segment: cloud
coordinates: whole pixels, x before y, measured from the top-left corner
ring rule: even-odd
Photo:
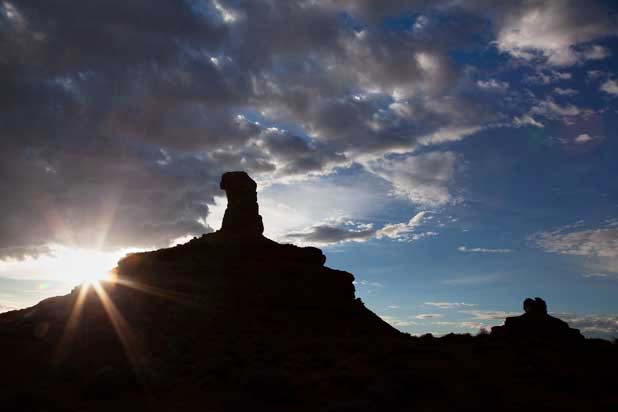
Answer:
[[[496,44],[501,52],[508,53],[514,57],[530,61],[539,60],[554,66],[568,66],[588,60],[603,59],[609,54],[602,46],[586,44],[617,33],[615,20],[602,4],[592,3],[584,11],[578,1],[565,1],[559,2],[546,0],[535,2],[510,2],[492,11],[498,22]]]
[[[352,282],[356,285],[366,286],[371,287],[383,288],[384,286],[382,283],[373,281],[369,281],[361,279],[361,280],[356,281]]]
[[[513,251],[510,249],[502,249],[480,248],[469,248],[465,246],[459,246],[457,249],[458,251],[468,253],[497,253],[499,254],[510,253]]]
[[[374,229],[372,224],[365,224],[343,219],[331,223],[315,225],[300,232],[290,233],[286,235],[287,238],[309,244],[328,244],[355,241],[356,242],[363,242],[375,237],[378,239],[387,238],[400,241],[414,241],[429,237],[438,235],[438,233],[430,231],[420,232],[414,232],[422,223],[428,213],[423,211],[414,216],[407,222],[392,224],[387,224],[380,229]]]
[[[531,240],[538,246],[547,252],[569,255],[610,258],[614,258],[618,257],[618,228],[604,228],[585,230],[574,230],[571,226],[550,231],[540,232],[531,236]]]
[[[307,243],[326,244],[353,241],[365,241],[371,238],[375,235],[376,231],[370,227],[365,227],[365,226],[352,223],[352,224],[345,225],[348,227],[341,227],[325,224],[313,226],[307,232],[291,233],[286,236],[290,239],[297,239]]]
[[[531,113],[537,114],[553,119],[560,119],[564,117],[572,117],[577,116],[584,113],[584,110],[574,105],[570,104],[561,105],[557,103],[550,98],[542,101],[531,109]]]
[[[409,319],[403,319],[391,316],[385,315],[379,315],[381,319],[382,319],[388,323],[392,326],[396,328],[407,327],[412,326],[417,324],[417,323]]]
[[[471,316],[471,318],[461,321],[454,321],[438,322],[441,324],[448,326],[454,326],[460,328],[478,330],[482,329],[489,330],[493,326],[499,325],[503,323],[505,318],[511,316],[519,315],[519,313],[512,312],[498,311],[470,310],[460,310],[459,313],[465,314]]]
[[[440,309],[454,309],[458,308],[467,307],[477,306],[476,304],[472,304],[463,302],[424,302],[424,306],[425,305],[436,307]]]
[[[520,315],[521,313],[516,312],[494,311],[472,310],[464,310],[459,312],[472,316],[473,320],[482,320],[486,321],[491,320],[499,320],[503,321],[507,317]]]
[[[509,86],[508,82],[498,81],[494,79],[490,79],[485,81],[481,80],[478,80],[477,83],[478,87],[485,90],[491,90],[495,91],[502,92],[506,91],[509,87]]]
[[[420,314],[415,316],[416,319],[423,320],[439,318],[443,317],[443,315],[441,314]]]
[[[382,159],[374,162],[369,165],[370,170],[393,183],[396,193],[409,199],[415,203],[430,206],[436,206],[455,201],[449,190],[449,186],[452,182],[455,171],[455,164],[457,157],[453,152],[431,152],[423,155],[407,156],[396,159]]]
[[[589,135],[590,134],[585,133],[577,136],[574,141],[577,144],[585,144],[595,139]]]
[[[612,339],[618,338],[618,315],[606,315],[586,314],[582,315],[570,313],[553,313],[552,315],[559,317],[570,324],[568,325],[579,330],[588,337],[593,337],[611,340]]]
[[[539,83],[545,85],[562,81],[570,80],[572,78],[572,74],[568,72],[564,71],[560,71],[551,69],[538,68],[534,74],[527,77],[527,80],[532,83]]]
[[[557,87],[555,88],[554,89],[554,93],[555,93],[562,96],[572,96],[578,94],[578,91],[574,89],[570,88],[563,88]]]
[[[430,9],[422,3],[357,1],[160,1],[155,8],[150,1],[50,2],[24,0],[0,2],[0,53],[3,57],[0,81],[0,121],[4,128],[0,148],[0,257],[34,256],[50,244],[119,250],[126,247],[160,247],[175,239],[211,231],[210,217],[217,207],[218,179],[222,171],[242,169],[268,185],[332,175],[340,168],[360,167],[392,186],[394,192],[416,204],[433,207],[457,202],[462,196],[454,191],[458,157],[450,151],[436,151],[433,146],[458,141],[503,121],[504,112],[484,93],[469,93],[463,85],[470,82],[468,67],[453,57],[452,50],[476,44],[485,27],[477,23],[489,17],[500,49],[513,55],[532,52],[529,35],[539,35],[539,52],[552,61],[571,52],[579,60],[603,58],[608,52],[595,41],[612,32],[606,12],[595,4],[576,14],[570,1],[562,9],[542,3],[512,2],[491,9],[481,2],[440,2]],[[325,223],[306,233],[316,239],[361,240],[368,232],[330,227]],[[381,19],[404,12],[416,15],[410,30],[385,30]],[[542,125],[524,110],[506,114],[517,125]],[[489,78],[476,85],[491,90],[506,89],[505,82]],[[295,219],[295,232],[321,219],[308,223]],[[412,238],[432,236],[429,231],[411,234]],[[405,230],[403,226],[387,229],[384,234]],[[557,74],[541,70],[549,78]]]
[[[426,210],[418,213],[407,222],[394,224],[387,224],[382,228],[376,231],[376,237],[379,239],[383,237],[388,237],[393,239],[397,239],[406,238],[409,233],[413,231],[420,225],[427,214]]]
[[[494,107],[473,96],[457,92],[455,86],[466,76],[462,66],[450,57],[452,47],[471,40],[478,28],[469,21],[456,27],[458,36],[449,36],[428,17],[418,18],[416,31],[387,32],[374,25],[376,17],[410,8],[402,3],[383,5],[322,1],[309,2],[163,1],[155,7],[148,1],[125,2],[114,0],[85,5],[63,1],[52,4],[26,0],[0,3],[0,53],[4,56],[0,92],[0,121],[3,125],[3,138],[0,144],[0,193],[3,199],[0,223],[0,249],[6,256],[33,255],[50,243],[110,249],[165,246],[173,239],[211,231],[205,222],[220,192],[216,183],[224,170],[241,169],[272,183],[325,175],[356,161],[365,164],[391,153],[413,152],[419,146],[460,139],[479,130],[482,124],[496,118]],[[447,165],[431,179],[431,171],[418,171],[404,185],[387,164],[382,177],[420,203],[440,204],[451,199],[445,186],[452,176]],[[359,31],[337,19],[345,11],[367,24]],[[357,235],[319,228],[317,237],[349,238]],[[411,160],[422,168],[423,160]],[[416,191],[408,186],[422,183]]]
[[[514,117],[513,122],[514,127],[533,126],[540,128],[544,128],[544,125],[536,120],[531,116],[526,114],[523,115]]]
[[[587,278],[601,279],[614,280],[618,280],[618,274],[616,273],[604,273],[594,272],[592,273],[588,273],[582,274],[582,277]]]
[[[614,95],[618,95],[618,81],[611,79],[609,79],[603,83],[600,87],[601,88],[599,89],[608,94]]]

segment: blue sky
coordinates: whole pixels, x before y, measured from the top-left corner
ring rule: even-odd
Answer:
[[[63,293],[84,278],[103,276],[125,252],[168,246],[219,227],[225,203],[217,184],[222,171],[246,170],[259,182],[259,201],[268,236],[279,241],[322,247],[329,266],[355,273],[357,293],[370,308],[398,328],[413,333],[473,332],[501,323],[505,315],[520,312],[524,297],[543,296],[551,310],[589,336],[618,337],[618,192],[616,156],[618,152],[618,11],[612,2],[536,1],[488,2],[482,0],[434,2],[301,0],[295,1],[162,1],[155,9],[145,1],[47,5],[27,0],[0,4],[0,69],[5,74],[0,82],[0,160],[3,204],[0,208],[0,310],[30,305],[47,296]]]

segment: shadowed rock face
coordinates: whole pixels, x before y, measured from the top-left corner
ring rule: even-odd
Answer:
[[[221,232],[227,234],[242,236],[261,236],[264,230],[262,218],[259,214],[259,207],[257,202],[256,183],[246,172],[239,171],[223,173],[219,187],[226,192],[228,202],[222,224]]]
[[[514,317],[507,317],[503,326],[497,326],[492,328],[491,334],[492,336],[516,339],[535,339],[551,341],[577,341],[584,338],[577,329],[570,328],[567,323],[559,319],[548,314],[546,302],[542,299],[538,298],[526,298],[523,303],[524,314]]]

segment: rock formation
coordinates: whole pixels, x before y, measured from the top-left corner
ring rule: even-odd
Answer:
[[[563,342],[580,340],[584,338],[577,329],[570,328],[567,323],[559,319],[548,314],[546,302],[537,296],[536,298],[526,298],[523,303],[524,314],[513,317],[507,317],[503,326],[492,327],[491,336],[516,339],[530,339]]]
[[[222,229],[171,248],[128,255],[117,264],[117,283],[76,287],[69,295],[47,299],[31,308],[0,314],[0,366],[0,408],[2,412],[47,411],[52,412],[130,410],[169,411],[211,410],[216,411],[395,411],[428,410],[434,411],[515,410],[510,405],[542,406],[547,410],[610,410],[616,403],[614,377],[618,364],[617,346],[605,341],[581,345],[531,346],[511,346],[511,340],[495,339],[490,336],[450,335],[437,339],[429,335],[417,338],[399,332],[369,310],[355,296],[352,274],[324,266],[326,258],[319,249],[279,244],[263,236],[253,179],[242,172],[224,174],[221,184],[229,199]],[[553,331],[545,337],[562,343],[571,330],[561,321],[548,315],[540,302],[526,300],[526,314],[509,320],[491,334],[540,335],[544,330]]]
[[[261,236],[264,230],[262,218],[259,214],[259,207],[257,202],[256,183],[248,174],[242,171],[223,173],[219,187],[226,192],[228,202],[222,224],[221,232],[229,235],[244,236]]]

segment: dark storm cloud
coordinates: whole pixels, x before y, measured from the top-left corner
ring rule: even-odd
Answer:
[[[203,223],[214,195],[219,195],[218,178],[223,170],[242,169],[254,174],[270,174],[274,179],[330,172],[333,168],[358,162],[365,165],[391,151],[408,154],[418,146],[458,139],[499,119],[496,109],[474,94],[461,92],[470,81],[466,70],[451,59],[451,49],[474,40],[483,29],[480,2],[465,7],[466,14],[452,23],[436,24],[435,14],[459,13],[464,7],[432,2],[321,0],[317,1],[195,0],[179,1],[59,1],[8,0],[0,3],[0,256],[40,255],[50,243],[91,245],[112,248],[123,246],[158,246],[180,236],[209,230]],[[403,12],[411,17],[411,27],[396,31],[382,24],[384,18]],[[504,16],[516,6],[501,6],[505,11],[495,17],[499,24],[518,26]],[[294,132],[264,125],[292,124]],[[584,37],[586,41],[605,32],[601,28]],[[520,14],[532,7],[525,3]],[[574,43],[583,36],[573,34]]]

